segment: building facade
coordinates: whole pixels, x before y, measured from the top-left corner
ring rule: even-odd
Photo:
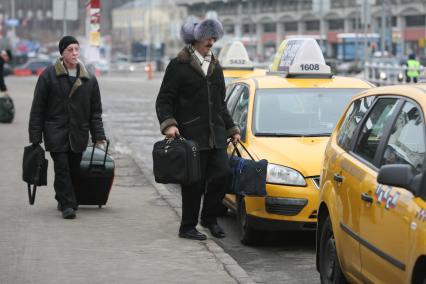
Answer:
[[[163,56],[170,57],[175,56],[177,52],[182,46],[179,36],[180,27],[184,16],[185,9],[182,7],[177,7],[174,0],[138,0],[126,4],[112,10],[112,45],[114,53],[121,53],[130,55],[135,53],[134,49],[140,46],[143,51],[144,55],[143,56],[153,60]]]
[[[353,33],[361,36],[365,33],[372,33],[380,35],[379,45],[372,44],[367,47],[371,50],[382,50],[392,54],[401,56],[414,52],[419,55],[425,55],[426,21],[426,0],[421,0],[177,0],[178,4],[186,7],[188,15],[193,15],[203,18],[208,11],[216,11],[224,26],[226,36],[230,38],[240,38],[248,48],[250,53],[259,61],[270,60],[281,41],[289,36],[302,35],[307,35],[317,38],[323,45],[323,49],[328,57],[336,57],[341,34]],[[363,3],[368,3],[364,7]]]

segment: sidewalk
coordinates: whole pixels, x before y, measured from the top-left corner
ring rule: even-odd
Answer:
[[[179,217],[157,190],[129,154],[117,150],[113,144],[111,153],[116,162],[116,176],[108,204],[100,210],[95,206],[80,206],[75,220],[64,220],[56,209],[53,187],[53,164],[49,156],[49,185],[38,190],[35,205],[29,206],[25,184],[21,180],[21,165],[23,148],[28,142],[27,126],[32,94],[35,82],[21,81],[17,78],[7,77],[7,83],[12,93],[17,111],[17,115],[13,124],[0,124],[0,191],[2,195],[0,202],[0,283],[173,283],[227,283],[250,282],[248,278],[236,276],[241,268],[211,240],[200,242],[177,238]],[[225,263],[228,258],[231,265]],[[234,267],[237,274],[231,272]]]

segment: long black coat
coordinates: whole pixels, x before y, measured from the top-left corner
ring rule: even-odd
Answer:
[[[4,65],[5,63],[3,59],[1,57],[0,59],[0,91],[3,92],[7,91],[7,88],[4,81]]]
[[[83,64],[79,64],[79,75],[72,86],[69,83],[67,72],[59,59],[53,66],[47,67],[45,71],[40,75],[36,86],[30,115],[29,128],[29,132],[30,142],[35,143],[41,142],[43,133],[46,150],[54,152],[65,152],[71,150],[76,153],[84,151],[87,147],[90,130],[93,141],[106,140],[102,120],[102,107],[99,87],[95,76],[89,74]]]
[[[194,140],[198,143],[201,150],[205,150],[215,148],[225,148],[227,137],[240,132],[239,129],[234,123],[227,109],[225,102],[225,86],[222,68],[213,56],[206,76],[201,68],[198,60],[189,48],[185,47],[176,58],[171,61],[167,67],[159,93],[156,102],[156,110],[162,134],[166,128],[173,125],[177,126],[182,136],[187,139]]]

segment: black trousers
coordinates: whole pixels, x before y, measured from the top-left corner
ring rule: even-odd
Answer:
[[[209,224],[213,224],[217,223],[217,217],[220,211],[220,206],[226,191],[226,186],[227,186],[231,176],[231,168],[230,170],[226,149],[214,149],[210,150],[200,151],[201,179],[199,182],[188,185],[181,185],[182,194],[182,217],[180,231],[186,231],[197,226],[201,202],[201,197],[204,195],[201,217],[202,222]]]
[[[76,208],[78,204],[75,196],[74,187],[73,181],[77,178],[79,172],[81,159],[82,159],[82,153],[74,153],[70,151],[68,152],[50,152],[54,165],[55,178],[54,179],[55,199],[61,204],[62,208]]]

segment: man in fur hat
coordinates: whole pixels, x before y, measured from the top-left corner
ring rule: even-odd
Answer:
[[[204,241],[207,237],[196,229],[198,221],[202,195],[204,195],[201,217],[201,225],[209,229],[213,236],[219,238],[225,237],[225,233],[217,223],[217,219],[226,185],[230,175],[230,171],[226,149],[228,136],[234,141],[240,140],[240,130],[233,121],[227,109],[225,102],[225,85],[222,69],[211,50],[213,44],[223,36],[223,27],[219,21],[212,19],[207,19],[197,23],[185,23],[181,29],[181,37],[187,45],[179,53],[177,57],[172,60],[167,67],[156,102],[156,110],[160,125],[161,132],[168,138],[173,138],[180,135],[186,139],[196,141],[199,146],[202,177],[200,182],[188,185],[181,185],[182,193],[182,218],[179,233],[179,237]]]
[[[31,109],[29,125],[29,134],[30,142],[34,144],[41,144],[43,136],[46,150],[50,152],[54,165],[55,177],[54,181],[55,197],[58,202],[58,210],[61,210],[63,219],[75,219],[78,205],[75,195],[73,183],[79,171],[82,154],[86,149],[90,132],[93,143],[104,144],[106,140],[103,127],[101,98],[98,83],[95,76],[89,74],[83,63],[79,60],[80,52],[79,42],[73,36],[64,36],[59,43],[59,51],[61,56],[54,65],[47,67],[40,76],[36,85]]]

